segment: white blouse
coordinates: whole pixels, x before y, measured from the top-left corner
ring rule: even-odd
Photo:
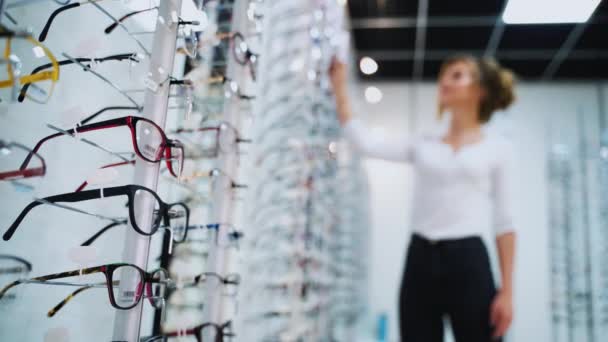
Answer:
[[[412,215],[412,231],[432,240],[449,239],[484,235],[488,230],[488,213],[492,213],[494,233],[498,235],[513,231],[512,190],[510,165],[513,153],[511,144],[505,139],[499,137],[486,135],[477,143],[463,146],[456,152],[451,146],[443,142],[439,136],[424,136],[411,139],[387,139],[384,135],[373,134],[360,120],[352,119],[345,126],[345,135],[357,151],[370,157],[412,163],[415,176]]]

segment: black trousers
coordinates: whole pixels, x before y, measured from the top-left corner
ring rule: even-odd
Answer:
[[[449,318],[456,342],[493,342],[492,335],[493,329],[490,323],[490,307],[496,292],[487,250],[481,238],[474,237],[450,240],[430,241],[414,233],[409,248],[400,293],[399,313],[401,338],[402,342],[442,342],[444,333],[443,320],[445,316]]]

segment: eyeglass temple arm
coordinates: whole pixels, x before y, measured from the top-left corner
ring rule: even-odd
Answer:
[[[81,4],[80,2],[76,2],[59,8],[52,12],[44,26],[39,36],[38,41],[43,42],[46,38],[51,25],[57,15],[63,12],[73,8],[79,7]]]
[[[46,173],[46,165],[45,160],[41,156],[36,153],[33,153],[32,156],[37,156],[40,161],[42,165],[39,167],[28,169],[21,169],[14,171],[0,172],[0,180],[10,179],[16,177],[31,177],[36,175],[41,176]],[[31,150],[27,148],[24,149],[29,152],[27,153],[31,153]]]
[[[82,269],[43,276],[38,277],[30,279],[25,279],[17,280],[5,286],[0,292],[0,300],[8,290],[18,285],[30,282],[35,283],[43,283],[49,280],[64,278],[89,274],[101,272],[105,272],[105,266],[96,266],[98,267],[86,268]]]
[[[33,157],[38,151],[42,145],[44,143],[47,141],[62,135],[64,135],[60,133],[55,133],[44,138],[39,141],[26,157],[24,161],[21,165],[19,169],[21,171],[25,170]]]
[[[237,183],[233,181],[231,181],[231,187],[234,188],[248,188],[248,185],[246,184]]]
[[[87,123],[92,120],[106,111],[115,110],[135,110],[139,112],[143,109],[142,107],[130,106],[109,106],[111,107],[106,107],[96,112],[84,119],[79,122],[79,125],[83,125]]]
[[[75,296],[80,293],[84,291],[95,287],[91,286],[84,286],[74,291],[65,298],[55,306],[47,312],[47,317],[52,317]]]
[[[18,98],[18,102],[23,102],[25,98],[27,91],[32,83],[25,83],[22,87],[19,92]],[[42,71],[49,68],[53,67],[53,63],[46,63],[48,64],[41,65],[35,68],[29,75],[33,75]],[[74,62],[67,60],[57,62],[59,66],[71,64]]]
[[[114,227],[126,225],[128,221],[124,220],[125,221],[117,222],[113,222],[108,225],[107,225],[97,232],[84,242],[80,245],[83,246],[90,246],[93,242],[107,231]]]
[[[62,308],[78,294],[86,290],[98,287],[98,286],[102,286],[106,287],[107,286],[106,282],[101,283],[85,285],[77,289],[70,294],[55,306],[47,312],[47,317],[52,317]],[[119,281],[114,281],[112,285],[115,286],[119,285]]]
[[[188,128],[179,128],[171,132],[171,133],[175,134],[186,133],[190,133],[207,131],[216,130],[214,131],[219,131],[219,127],[215,127],[206,127],[190,129]]]
[[[16,286],[24,282],[23,280],[17,280],[10,283],[4,287],[0,290],[0,299],[2,298],[7,291]]]
[[[126,27],[123,23],[118,20],[110,13],[105,9],[103,7],[96,3],[96,2],[100,0],[88,0],[88,2],[101,12],[111,19],[126,32],[129,37],[141,48],[148,57],[152,55],[151,54],[141,41],[134,36]]]
[[[90,67],[76,60],[67,53],[62,53],[63,56],[73,61],[80,66],[95,76],[114,89],[127,99],[130,102],[136,106],[140,106],[129,94],[107,78],[94,70]],[[92,5],[99,6],[92,0],[89,1]]]
[[[156,6],[154,7],[153,7],[129,13],[121,17],[116,21],[107,27],[104,31],[106,34],[110,34],[118,25],[130,17],[138,14],[143,13],[154,10],[156,10],[159,8]]]
[[[0,259],[10,259],[18,262],[23,264],[26,268],[29,273],[32,269],[32,264],[28,261],[20,257],[12,255],[4,254],[0,254]]]
[[[78,58],[63,60],[58,62],[58,65],[62,66],[67,65],[74,64],[76,61],[84,63],[89,62],[96,62],[100,63],[112,60],[121,61],[127,59],[136,62],[140,61],[135,57],[137,53],[130,53],[128,54],[118,54],[105,57],[101,58]],[[25,83],[20,90],[18,98],[18,102],[23,102],[25,98],[27,91],[32,83]],[[33,75],[54,66],[53,62],[37,66],[29,75]]]
[[[115,163],[110,164],[100,167],[100,169],[105,169],[113,167],[126,165],[130,164],[134,165],[136,161],[134,160],[128,160],[130,161],[126,161]],[[83,190],[88,184],[88,181],[85,180],[74,192],[79,192]]]
[[[121,118],[113,119],[87,125],[81,126],[76,129],[70,129],[65,131],[66,134],[72,135],[77,132],[84,132],[101,129],[121,126],[127,124],[129,117],[123,117]],[[38,152],[43,143],[54,138],[65,135],[62,133],[55,133],[44,138],[40,140],[32,150],[26,157],[24,161],[20,167],[20,171],[26,169],[34,154]]]
[[[194,284],[198,284],[202,278],[208,276],[212,276],[218,278],[222,283],[224,279],[218,273],[212,272],[204,272],[194,277]]]
[[[69,202],[67,203],[84,201],[106,197],[110,197],[128,194],[128,186],[120,186],[118,187],[113,187],[101,189],[96,189],[50,196],[42,199],[43,200],[51,203],[60,202]],[[42,204],[41,201],[33,201],[23,210],[14,222],[4,234],[2,238],[6,241],[10,240],[18,227],[28,213],[34,208]]]

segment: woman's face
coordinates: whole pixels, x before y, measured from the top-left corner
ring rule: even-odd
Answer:
[[[447,66],[441,75],[438,81],[439,93],[439,103],[443,108],[448,109],[465,106],[469,106],[473,104],[479,103],[482,92],[476,77],[475,67],[470,61],[457,61]]]

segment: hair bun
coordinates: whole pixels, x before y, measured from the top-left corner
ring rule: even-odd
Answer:
[[[496,104],[496,109],[500,109],[500,110],[508,108],[515,100],[515,77],[512,71],[506,68],[499,66],[498,74],[498,78],[500,85],[500,89],[497,95]]]
[[[482,104],[483,110],[490,112],[498,110],[503,110],[509,107],[515,100],[515,76],[511,70],[503,67],[493,58],[482,58],[478,63],[481,73],[481,82],[487,92],[484,100]]]

